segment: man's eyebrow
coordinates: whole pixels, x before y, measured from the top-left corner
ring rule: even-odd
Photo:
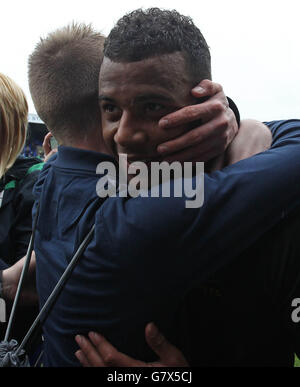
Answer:
[[[160,94],[152,93],[148,93],[150,94],[145,94],[138,96],[134,98],[134,103],[140,103],[145,102],[151,100],[153,100],[165,102],[174,102],[173,98]],[[104,95],[100,95],[99,94],[98,99],[100,102],[102,101],[114,103],[115,101],[114,99]]]
[[[145,94],[135,97],[134,100],[135,103],[139,103],[144,102],[150,100],[157,100],[167,102],[172,102],[174,101],[172,97],[169,97],[161,94],[149,93],[150,94]]]
[[[113,99],[108,97],[104,95],[99,95],[98,98],[99,102],[100,101],[115,102],[114,101]]]

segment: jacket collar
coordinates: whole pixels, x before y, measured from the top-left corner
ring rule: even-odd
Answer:
[[[103,153],[92,151],[85,150],[77,148],[65,146],[58,146],[57,158],[50,159],[50,163],[53,160],[53,165],[63,168],[82,170],[88,170],[95,173],[97,165],[104,161],[108,161],[113,163],[117,165],[115,159],[111,156]]]

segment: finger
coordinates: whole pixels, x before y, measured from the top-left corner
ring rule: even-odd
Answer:
[[[208,122],[193,129],[174,139],[168,141],[159,145],[157,149],[158,152],[163,155],[169,155],[183,150],[195,145],[203,143],[209,139],[214,142],[214,137],[219,141],[224,141],[224,151],[229,139],[227,138],[228,134],[227,130],[228,124],[228,120],[222,116],[217,118],[213,119]]]
[[[225,152],[227,147],[227,143],[226,139],[221,136],[217,137],[207,137],[207,139],[200,143],[183,150],[171,154],[163,157],[161,161],[165,161],[171,163],[175,161],[186,162],[208,162],[214,158],[219,156]]]
[[[54,149],[52,150],[48,153],[44,159],[45,164],[55,153],[57,153],[58,150],[56,149]]]
[[[146,326],[145,332],[146,340],[148,344],[151,348],[160,358],[160,362],[167,366],[187,366],[187,362],[182,354],[178,349],[168,342],[164,336],[157,328],[152,322]],[[156,366],[159,363],[155,363]]]
[[[143,367],[147,364],[138,360],[132,358],[120,352],[112,345],[101,335],[99,333],[89,332],[89,337],[100,355],[105,366],[110,367]]]
[[[52,134],[50,131],[44,138],[43,144],[42,145],[44,150],[44,154],[47,155],[48,155],[49,152],[51,152],[51,147],[50,140],[52,136]]]
[[[151,323],[146,326],[145,333],[146,340],[148,344],[155,353],[162,359],[165,353],[168,348],[168,344],[165,338],[162,334],[153,323]]]
[[[103,367],[105,366],[100,354],[98,353],[96,349],[89,340],[87,340],[84,336],[76,335],[75,339],[81,350],[91,367]]]
[[[225,111],[226,107],[223,103],[218,100],[211,100],[195,105],[187,106],[162,118],[159,122],[159,125],[162,129],[173,128],[193,122],[201,119],[204,123],[208,121],[215,116]]]
[[[36,265],[36,258],[35,251],[32,251],[31,257],[30,259],[29,272],[31,273],[35,271]]]
[[[50,142],[51,137],[53,137],[52,133],[50,132],[46,134],[43,141],[43,144],[49,144]]]
[[[221,85],[215,82],[213,82],[209,80],[203,80],[195,87],[191,91],[193,95],[197,98],[212,96],[218,93],[223,91],[223,89]]]
[[[75,354],[75,355],[83,367],[91,367],[87,359],[84,354],[81,350],[78,350]]]
[[[207,162],[223,153],[223,143],[216,143],[212,145],[208,143],[209,144],[201,145],[197,145],[189,148],[182,151],[177,152],[171,155],[166,156],[161,160],[170,163],[177,161],[184,162]]]

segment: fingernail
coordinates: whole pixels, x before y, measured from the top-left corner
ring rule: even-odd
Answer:
[[[164,119],[163,119],[159,121],[159,125],[162,126],[167,126],[169,122],[168,120]]]
[[[82,336],[78,335],[76,335],[75,339],[78,344],[82,344],[83,340]]]
[[[75,355],[78,360],[78,361],[82,363],[83,362],[85,358],[81,350],[77,350],[79,351],[75,352]]]
[[[161,153],[166,153],[168,150],[169,149],[165,146],[159,146],[157,149],[158,152]]]
[[[192,90],[195,92],[200,93],[198,94],[203,94],[205,91],[205,89],[199,86],[197,86]]]
[[[100,339],[100,335],[95,332],[91,332],[90,331],[89,336],[91,339],[91,340],[98,341]]]
[[[79,360],[82,356],[82,352],[83,351],[79,350],[75,352],[75,355]]]
[[[152,322],[149,326],[149,336],[153,339],[158,336],[158,331],[156,327]]]

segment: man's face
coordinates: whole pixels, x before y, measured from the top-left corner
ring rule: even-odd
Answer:
[[[184,59],[181,53],[173,53],[136,62],[120,63],[113,62],[105,57],[100,72],[99,98],[101,111],[103,135],[105,143],[109,149],[116,157],[120,153],[127,154],[129,163],[137,160],[146,162],[159,161],[160,157],[156,150],[158,145],[176,136],[189,129],[183,126],[170,130],[160,129],[158,125],[159,120],[164,116],[196,101],[192,96],[190,92],[193,86],[188,76]]]

